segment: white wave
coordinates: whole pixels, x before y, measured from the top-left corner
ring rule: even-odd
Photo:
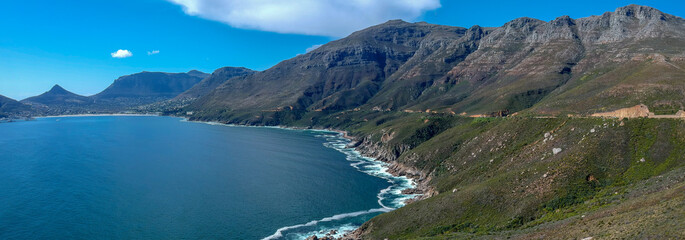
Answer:
[[[314,226],[321,222],[327,222],[344,219],[344,218],[355,217],[367,214],[379,212],[388,212],[394,209],[381,208],[377,208],[379,209],[374,209],[349,213],[340,214],[318,220],[311,221],[305,224],[301,224],[290,226],[280,228],[273,234],[267,237],[263,238],[263,240],[268,240],[277,239],[283,237],[283,232],[289,230],[304,227],[310,226]]]
[[[358,226],[349,223],[338,226],[332,227],[324,227],[317,230],[312,231],[303,233],[297,233],[293,234],[295,239],[305,239],[312,236],[322,237],[326,236],[330,236],[335,238],[339,238],[343,236],[348,233],[352,232],[358,228]],[[335,229],[335,234],[329,235],[330,231]]]
[[[391,184],[388,188],[384,189],[377,195],[379,199],[378,201],[379,205],[385,208],[398,208],[405,205],[405,201],[416,197],[418,194],[402,194],[401,192],[406,189],[414,188],[416,185],[413,180],[404,176],[394,176],[388,172],[389,168],[387,163],[371,158],[362,156],[358,151],[347,147],[350,140],[343,138],[342,134],[338,133],[334,137],[328,138],[329,142],[324,144],[327,147],[332,148],[346,155],[346,160],[355,162],[351,164],[351,166],[369,175],[385,179]],[[393,206],[387,206],[384,200],[391,197],[395,199],[389,203]]]
[[[359,212],[336,215],[330,218],[335,218],[339,216],[353,217],[374,212],[377,212],[373,210],[383,210],[383,212],[388,212],[405,205],[405,201],[413,198],[419,195],[414,194],[401,194],[403,190],[416,187],[413,180],[404,176],[394,176],[388,172],[389,168],[387,163],[371,158],[362,156],[359,152],[351,148],[346,148],[351,140],[342,137],[342,133],[328,131],[316,130],[319,132],[336,133],[333,135],[323,135],[327,141],[324,146],[334,149],[346,155],[346,159],[352,162],[350,165],[359,171],[367,174],[387,180],[391,185],[377,193],[378,203],[382,208]],[[291,226],[278,229],[275,233],[264,240],[277,239],[283,237],[283,232],[298,228],[315,226],[322,220],[309,222],[309,223]],[[297,234],[298,238],[304,239],[308,237],[316,234],[316,231],[303,234]],[[340,233],[352,231],[358,227],[355,227],[351,230],[346,230],[341,227],[336,230]],[[384,200],[393,196],[393,201],[389,202],[392,206],[385,205]],[[349,228],[348,224],[343,227]]]

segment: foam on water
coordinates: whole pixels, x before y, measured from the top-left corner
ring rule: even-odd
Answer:
[[[375,159],[362,156],[359,152],[354,149],[345,147],[350,143],[350,140],[343,138],[341,133],[336,135],[321,135],[326,137],[328,142],[323,145],[337,150],[347,155],[347,160],[353,162],[351,165],[360,171],[373,176],[385,179],[392,185],[387,188],[382,190],[378,195],[380,205],[386,208],[398,208],[405,205],[406,200],[414,198],[418,195],[408,194],[402,194],[402,191],[408,189],[416,187],[414,182],[412,179],[402,176],[394,176],[388,172],[389,168],[387,163],[375,160]]]
[[[387,188],[382,190],[377,194],[378,198],[378,203],[385,212],[404,206],[407,200],[414,198],[419,195],[413,194],[402,194],[402,190],[413,188],[416,186],[412,179],[402,176],[394,176],[388,172],[388,165],[387,163],[363,156],[357,151],[351,148],[346,147],[351,141],[343,137],[343,134],[324,130],[306,130],[320,132],[324,133],[316,137],[325,137],[327,141],[324,146],[334,149],[346,155],[346,159],[351,162],[351,166],[364,173],[387,180],[391,185]],[[321,237],[331,230],[336,230],[334,237],[338,237],[355,230],[358,226],[348,223],[341,223],[334,227],[323,228],[303,233],[292,233],[293,239],[305,239],[313,235]],[[318,222],[311,225],[302,224],[282,228],[272,235],[263,239],[276,239],[284,237],[283,233],[287,231],[307,226],[312,226],[318,224]]]
[[[312,236],[323,237],[327,235],[335,238],[339,238],[346,234],[355,230],[359,227],[353,224],[345,224],[340,226],[339,226],[335,232],[335,234],[329,235],[330,231],[329,229],[322,228],[318,230],[311,231],[304,233],[300,233],[292,234],[295,239],[305,239]]]
[[[371,209],[366,211],[362,211],[349,213],[340,214],[318,220],[311,221],[307,223],[284,227],[279,229],[273,234],[263,239],[266,240],[277,239],[283,237],[283,232],[285,231],[303,227],[315,226],[316,225],[323,222],[329,222],[343,219],[353,217],[355,217],[372,213],[383,212],[387,212],[393,209],[382,208],[377,209]],[[318,231],[314,234],[320,234],[321,231]],[[309,236],[303,236],[305,238]]]

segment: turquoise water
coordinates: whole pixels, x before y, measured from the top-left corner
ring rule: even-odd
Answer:
[[[0,124],[0,239],[299,239],[333,229],[351,230],[377,214],[402,206],[402,200],[412,196],[403,196],[398,192],[412,184],[407,179],[393,177],[384,172],[384,165],[362,157],[350,149],[345,149],[346,140],[331,132],[229,126],[194,123],[168,117],[109,116],[97,117],[42,118],[35,121]]]

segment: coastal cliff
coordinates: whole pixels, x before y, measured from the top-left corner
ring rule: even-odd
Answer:
[[[404,193],[411,194],[419,194],[417,198],[408,201],[411,202],[428,198],[438,194],[430,184],[430,178],[426,172],[403,164],[396,161],[403,153],[409,151],[409,146],[404,145],[399,147],[391,148],[383,145],[382,142],[374,142],[370,137],[366,136],[361,138],[349,146],[354,148],[364,156],[373,158],[375,159],[389,164],[388,169],[389,173],[396,176],[404,176],[414,180],[416,187],[411,189],[407,189]]]

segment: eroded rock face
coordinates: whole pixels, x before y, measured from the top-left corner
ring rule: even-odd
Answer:
[[[677,116],[681,118],[685,118],[685,111],[681,110],[680,110],[676,113],[676,117]]]
[[[408,202],[428,198],[436,195],[439,193],[429,184],[431,180],[430,173],[425,172],[415,168],[405,165],[395,160],[403,153],[410,150],[409,145],[394,146],[396,147],[389,146],[385,143],[372,141],[370,137],[364,137],[355,144],[356,149],[365,156],[372,157],[380,161],[386,162],[390,164],[388,171],[391,174],[397,176],[405,176],[414,180],[417,186],[413,190],[407,190],[413,193],[411,194],[422,194],[416,199],[411,200]]]
[[[638,40],[650,38],[655,38],[672,35],[677,36],[683,36],[677,25],[669,24],[675,22],[682,22],[681,18],[666,14],[656,9],[646,6],[631,5],[619,8],[614,12],[610,13],[606,13],[600,16],[595,16],[584,18],[579,20],[579,31],[584,42],[605,44],[607,43],[623,41],[627,39],[633,38]]]
[[[633,107],[626,108],[620,109],[610,112],[598,113],[592,114],[592,116],[597,117],[602,117],[623,118],[630,118],[647,117],[655,115],[650,112],[647,106],[643,104],[640,104]]]

